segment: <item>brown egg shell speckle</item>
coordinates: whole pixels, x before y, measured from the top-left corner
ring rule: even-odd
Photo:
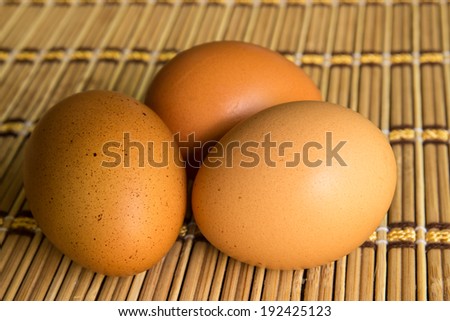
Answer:
[[[196,140],[204,144],[211,140],[218,140],[237,123],[268,107],[285,102],[301,100],[321,100],[320,92],[310,78],[297,66],[278,53],[254,44],[235,41],[220,41],[198,45],[179,54],[158,72],[148,90],[146,102],[163,120],[174,133],[179,133],[184,146],[189,147],[189,153],[182,149],[183,155],[190,154],[190,163],[195,167],[199,165],[192,157],[196,151],[196,160],[201,160],[201,149],[194,150],[194,142],[188,142],[188,134],[195,133]]]
[[[378,128],[362,116],[346,108],[325,102],[292,102],[264,110],[236,126],[221,139],[220,143],[225,147],[231,142],[262,142],[266,133],[271,133],[271,140],[279,146],[284,142],[293,142],[293,147],[280,154],[277,148],[272,148],[268,159],[261,144],[253,150],[260,160],[259,165],[248,167],[241,166],[242,161],[252,161],[238,150],[210,162],[222,160],[222,165],[217,167],[201,167],[193,184],[192,205],[195,219],[203,235],[221,251],[243,262],[273,269],[300,269],[309,268],[333,261],[349,253],[363,243],[380,223],[387,211],[393,197],[396,183],[396,162],[388,141]],[[294,152],[299,152],[309,141],[321,144],[309,149],[309,161],[324,161],[318,166],[307,166],[304,160],[292,167],[286,167],[287,162],[294,159]],[[333,150],[342,142],[346,142],[339,150],[338,154],[347,166],[343,166],[333,156],[331,165],[327,167],[327,132],[332,133],[330,145]],[[232,154],[231,168],[224,164]],[[270,160],[274,161],[275,167],[269,166]],[[207,161],[213,156],[209,155]]]
[[[130,167],[125,167],[124,133],[129,133],[131,142],[154,142],[156,160],[161,158],[161,142],[172,140],[171,132],[153,111],[134,99],[118,93],[102,91],[92,91],[74,95],[57,104],[38,123],[27,144],[24,168],[24,184],[32,212],[43,232],[56,247],[78,263],[97,272],[110,275],[131,275],[144,271],[156,263],[166,254],[177,238],[184,217],[186,202],[186,185],[184,169],[175,165],[172,150],[168,155],[168,166],[157,168],[150,166],[145,160],[145,166],[139,166],[138,148],[130,148]],[[103,147],[106,142],[118,142],[114,147],[110,147],[106,155]],[[118,166],[112,166],[117,159],[111,156],[112,151],[122,156]]]

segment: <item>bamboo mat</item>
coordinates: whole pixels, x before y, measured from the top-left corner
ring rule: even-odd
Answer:
[[[0,0],[0,299],[5,300],[450,300],[450,209],[449,156],[450,93],[450,4],[446,1],[395,1],[217,0],[213,1],[37,0],[32,1]],[[276,50],[303,67],[317,84],[328,101],[345,105],[365,115],[383,130],[392,143],[398,166],[398,183],[395,196],[387,217],[366,243],[346,257],[332,263],[308,270],[288,271],[267,270],[246,265],[227,257],[205,241],[192,223],[188,222],[175,245],[164,259],[150,270],[133,277],[120,278],[98,275],[76,265],[54,248],[42,234],[32,218],[24,194],[21,175],[24,143],[40,116],[57,101],[74,92],[91,89],[110,89],[123,92],[142,100],[149,83],[156,71],[180,51],[201,43],[221,39],[249,41]]]

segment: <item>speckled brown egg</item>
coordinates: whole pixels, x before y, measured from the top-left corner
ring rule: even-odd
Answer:
[[[392,200],[396,183],[396,163],[391,147],[382,132],[368,120],[359,114],[341,106],[323,102],[293,102],[276,106],[262,111],[236,126],[224,136],[206,158],[195,179],[192,196],[192,205],[196,222],[204,236],[221,251],[239,260],[253,265],[275,269],[298,269],[309,268],[333,261],[349,253],[367,240],[386,214]]]
[[[41,229],[51,242],[66,255],[81,265],[99,273],[110,275],[131,275],[144,271],[159,261],[169,250],[176,240],[184,218],[186,199],[185,170],[177,165],[173,148],[165,148],[173,139],[171,132],[156,114],[146,106],[132,98],[119,93],[103,91],[91,91],[77,94],[63,100],[47,112],[37,124],[26,146],[24,169],[24,183],[31,210]]]
[[[206,144],[211,140],[218,140],[237,123],[261,110],[280,103],[301,100],[321,100],[320,92],[310,78],[297,66],[278,53],[254,44],[235,41],[221,41],[198,45],[179,54],[159,71],[153,80],[147,93],[146,102],[163,120],[173,132],[180,134],[180,146],[183,156],[190,156],[190,164],[195,166],[202,157],[199,146]],[[195,134],[196,146],[193,135],[189,141],[189,134]]]

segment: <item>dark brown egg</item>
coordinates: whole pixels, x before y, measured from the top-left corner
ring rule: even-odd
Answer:
[[[185,157],[188,153],[192,166],[197,167],[202,157],[200,147],[212,140],[218,140],[237,123],[270,106],[290,101],[307,100],[321,100],[320,92],[312,81],[301,69],[281,55],[268,49],[253,44],[233,41],[221,41],[199,45],[179,54],[159,71],[150,86],[145,103],[155,111],[174,133],[180,133],[180,148]]]

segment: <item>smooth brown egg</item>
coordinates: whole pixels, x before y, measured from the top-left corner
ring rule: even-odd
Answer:
[[[146,102],[162,119],[174,133],[180,133],[180,146],[182,154],[190,156],[189,163],[195,167],[203,157],[200,146],[209,146],[208,141],[219,139],[237,123],[261,110],[280,103],[301,100],[321,100],[320,92],[312,81],[301,69],[281,55],[273,51],[253,44],[234,41],[222,41],[198,45],[179,54],[159,71],[152,82],[147,93]]]
[[[378,226],[389,208],[396,184],[396,162],[391,147],[382,132],[363,116],[346,108],[326,102],[293,102],[276,106],[262,111],[236,126],[224,136],[207,157],[198,173],[193,186],[192,203],[195,219],[203,235],[220,250],[232,257],[253,265],[275,269],[297,269],[310,268],[341,258],[362,244]]]
[[[109,275],[132,275],[146,270],[163,258],[177,239],[184,217],[186,202],[186,181],[184,168],[178,166],[173,149],[164,147],[173,140],[170,130],[151,109],[132,98],[119,93],[103,91],[91,91],[77,94],[63,100],[47,112],[38,123],[27,143],[24,167],[24,181],[27,197],[33,214],[43,232],[54,245],[74,261],[94,271]]]

